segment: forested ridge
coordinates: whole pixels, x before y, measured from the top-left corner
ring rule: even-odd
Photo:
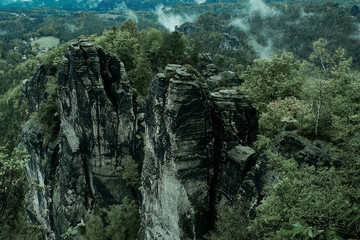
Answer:
[[[255,141],[248,144],[254,152],[244,168],[243,189],[255,189],[259,191],[247,199],[247,194],[240,191],[233,196],[220,193],[211,199],[209,231],[196,239],[224,240],[233,239],[360,239],[360,76],[359,72],[360,12],[357,1],[266,1],[253,0],[236,2],[208,1],[202,4],[176,3],[165,8],[152,3],[143,8],[109,10],[105,0],[91,11],[43,8],[13,8],[8,6],[0,11],[0,231],[0,239],[44,239],[57,226],[51,225],[49,231],[42,222],[37,222],[28,207],[32,196],[53,191],[56,185],[56,175],[49,175],[43,184],[28,177],[30,157],[24,148],[24,128],[39,128],[38,135],[41,145],[41,152],[52,153],[59,142],[64,120],[60,113],[64,107],[60,103],[60,75],[70,56],[69,48],[95,46],[102,67],[105,63],[112,67],[117,66],[114,53],[123,64],[130,86],[134,109],[143,109],[150,100],[149,88],[154,80],[170,76],[171,81],[178,76],[196,78],[201,89],[204,83],[212,94],[234,92],[248,96],[257,112],[258,130]],[[135,239],[143,236],[138,232],[141,224],[141,201],[139,187],[148,183],[141,179],[142,162],[131,159],[112,170],[129,189],[128,196],[111,206],[91,206],[81,222],[55,237],[59,239]],[[105,84],[104,89],[111,105],[117,107],[116,90]],[[101,77],[113,81],[113,71],[108,67]],[[41,165],[48,172],[52,171],[49,159],[42,159]],[[140,133],[145,127],[141,117],[134,122]],[[57,38],[50,47],[42,44]],[[42,215],[55,213],[52,208]],[[34,79],[43,79],[43,82],[34,83]],[[162,90],[166,93],[170,90],[165,86]],[[215,171],[222,171],[220,164]],[[29,99],[35,99],[30,106]]]

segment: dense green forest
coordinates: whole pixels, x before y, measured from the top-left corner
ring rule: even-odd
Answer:
[[[345,1],[341,4],[327,1],[269,1],[264,9],[253,9],[243,2],[208,1],[201,5],[181,4],[169,9],[130,12],[126,10],[98,11],[76,11],[39,8],[27,9],[9,8],[0,10],[0,239],[43,239],[42,230],[37,224],[28,221],[24,206],[27,193],[37,191],[44,186],[25,184],[26,152],[20,148],[22,125],[31,118],[35,118],[42,126],[45,145],[57,138],[59,121],[56,99],[56,80],[61,60],[69,44],[80,35],[85,35],[92,44],[102,46],[104,50],[116,54],[124,64],[134,92],[138,98],[147,97],[150,81],[170,63],[182,64],[195,71],[202,71],[202,53],[208,53],[217,69],[235,72],[243,81],[242,85],[232,88],[249,96],[257,109],[259,118],[259,133],[253,147],[259,156],[265,156],[267,168],[272,169],[266,177],[270,181],[263,190],[263,200],[257,204],[256,212],[252,217],[243,214],[248,207],[237,201],[224,200],[218,203],[217,218],[213,230],[205,238],[213,240],[228,239],[360,239],[360,75],[359,71],[360,55],[360,9],[354,6],[359,1]],[[81,232],[86,239],[136,239],[140,222],[137,209],[137,202],[126,199],[121,204],[89,214],[83,229],[70,229],[62,238],[71,240],[76,231]],[[285,158],[273,151],[272,140],[284,130],[294,130],[300,135],[322,146],[330,156],[330,160],[316,163],[300,162]],[[45,66],[47,78],[52,79],[46,87],[51,94],[37,108],[42,110],[30,116],[21,96],[23,80],[32,78],[39,64]],[[121,177],[136,190],[139,186],[140,177],[135,163],[130,162]],[[59,39],[60,45],[42,52],[40,46],[31,45],[31,39],[51,36]],[[168,29],[161,17],[178,20]]]

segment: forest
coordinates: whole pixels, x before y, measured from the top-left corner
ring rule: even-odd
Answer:
[[[92,46],[101,46],[102,51],[116,55],[123,64],[138,109],[142,109],[150,99],[149,89],[160,73],[166,73],[168,64],[179,64],[201,81],[206,83],[215,76],[218,82],[210,93],[233,91],[249,97],[256,112],[258,127],[255,141],[248,144],[254,151],[254,163],[242,179],[244,188],[262,173],[252,189],[258,189],[256,200],[247,201],[240,191],[233,197],[218,195],[209,201],[215,208],[209,210],[210,222],[205,234],[194,239],[222,240],[239,239],[316,239],[323,240],[360,239],[360,50],[360,10],[356,1],[267,0],[243,1],[207,1],[201,4],[173,2],[165,7],[152,1],[146,6],[137,1],[127,5],[127,9],[110,9],[106,1],[88,11],[80,7],[76,9],[43,7],[22,8],[7,5],[0,9],[0,239],[149,239],[138,233],[142,223],[140,214],[142,197],[139,189],[145,185],[142,162],[148,156],[130,159],[112,169],[129,190],[126,197],[112,206],[92,205],[79,222],[62,231],[51,221],[49,230],[29,209],[31,196],[42,196],[55,189],[59,180],[48,159],[40,160],[47,179],[42,182],[29,179],[29,164],[32,160],[24,139],[40,138],[41,152],[48,153],[54,151],[55,145],[61,143],[64,124],[63,107],[60,103],[61,94],[60,78],[65,56],[70,56],[69,48],[82,35]],[[24,87],[35,79],[47,79],[42,83],[34,83],[31,93],[36,101],[31,107],[25,97]],[[44,47],[33,41],[47,37],[58,40],[50,47]],[[233,74],[239,84],[232,86],[226,85],[227,77],[221,73]],[[25,137],[24,128],[40,129],[37,136]],[[293,145],[281,145],[280,139],[293,138]],[[114,106],[114,90],[104,90]],[[304,148],[310,155],[291,154]],[[139,119],[138,129],[145,129]],[[55,211],[49,207],[47,210],[51,216]]]

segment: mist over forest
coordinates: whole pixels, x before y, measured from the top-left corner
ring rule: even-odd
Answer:
[[[340,240],[359,240],[360,233],[360,0],[165,0],[1,0],[0,5],[0,239],[57,240],[169,239],[180,240],[283,240],[293,239]]]

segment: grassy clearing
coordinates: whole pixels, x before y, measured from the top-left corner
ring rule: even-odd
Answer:
[[[56,47],[59,43],[60,42],[59,38],[53,37],[42,37],[32,42],[31,44],[33,47],[37,43],[39,44],[39,48],[47,48]]]

